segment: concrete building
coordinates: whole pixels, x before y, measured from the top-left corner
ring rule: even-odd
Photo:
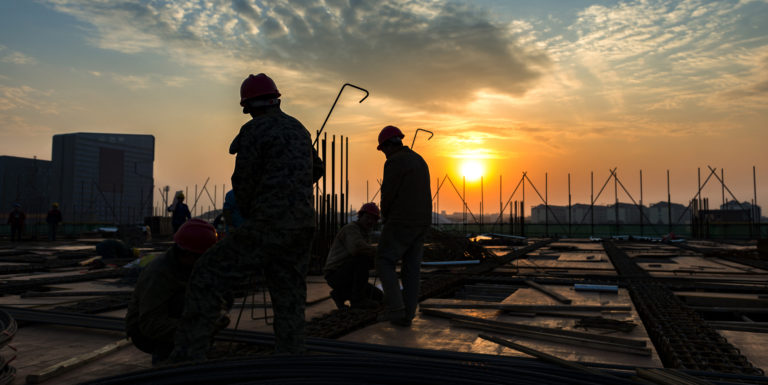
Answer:
[[[28,223],[39,220],[41,215],[44,217],[48,210],[51,202],[48,197],[49,181],[51,170],[51,161],[10,156],[0,156],[0,212],[7,214],[12,208],[13,203],[20,203],[28,218]],[[3,223],[7,219],[7,215],[3,215]]]
[[[53,136],[51,184],[50,192],[51,200],[59,202],[64,210],[76,215],[71,220],[82,222],[104,222],[118,224],[143,223],[143,218],[152,215],[153,192],[154,186],[153,171],[155,140],[153,135],[139,135],[96,133],[72,133]]]

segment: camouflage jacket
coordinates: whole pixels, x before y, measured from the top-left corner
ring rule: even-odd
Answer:
[[[430,225],[432,209],[430,179],[428,166],[421,156],[407,147],[403,147],[388,156],[384,166],[384,174],[381,189],[381,211],[383,223],[413,225]]]
[[[244,219],[255,224],[288,229],[314,227],[313,196],[313,149],[310,134],[298,120],[282,112],[278,106],[265,109],[242,127],[230,146],[230,154],[237,154],[235,169],[231,179],[237,204]]]

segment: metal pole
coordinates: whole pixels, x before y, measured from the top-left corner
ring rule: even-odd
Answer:
[[[668,169],[667,171],[667,180],[668,200],[668,225],[669,233],[673,232],[672,231],[671,210],[671,202],[670,181],[670,173]]]
[[[721,168],[721,180],[722,200],[722,205],[723,205],[722,209],[728,209],[725,206],[726,201],[725,200],[725,191],[724,172],[724,168]]]
[[[336,232],[336,204],[335,179],[336,171],[335,167],[336,155],[336,136],[332,134],[331,149],[331,192],[330,196],[331,202],[331,232],[334,233]]]
[[[483,232],[484,218],[483,219],[484,211],[484,188],[483,177],[481,174],[481,189],[480,210],[480,232]]]
[[[758,239],[760,236],[760,230],[761,218],[761,214],[762,213],[758,212],[756,188],[756,168],[757,167],[753,166],[753,184],[754,200],[753,209],[755,213],[756,221],[758,229]]]
[[[545,197],[544,201],[545,205],[545,235],[549,237],[548,222],[549,217],[548,196],[548,173],[545,172]]]
[[[342,226],[345,222],[344,217],[344,210],[345,206],[344,201],[344,159],[344,137],[342,134],[340,137],[340,146],[339,150],[340,160],[340,170],[339,168],[340,176],[339,180],[340,184],[340,197],[339,212],[340,218],[339,222]]]
[[[570,238],[571,234],[571,174],[569,171],[568,176],[568,235]]]
[[[617,186],[618,184],[617,173],[613,174],[615,189],[615,229],[617,236],[619,232],[619,208],[618,191]]]
[[[499,195],[500,201],[499,199],[500,215],[500,225],[500,229],[501,233],[504,233],[503,224],[503,212],[502,199],[503,201],[502,194],[502,175],[500,174],[499,180],[500,178],[499,190],[500,194]]]
[[[640,235],[643,235],[643,170],[640,170]]]
[[[698,195],[697,198],[699,201],[699,206],[701,206],[701,199],[702,199],[700,194],[701,188],[701,170],[700,168],[701,167],[697,168],[697,185],[699,194],[696,195]]]
[[[466,176],[463,176],[462,179],[463,183],[462,184],[462,198],[464,205],[463,203],[462,210],[462,215],[463,231],[466,235],[467,225],[466,203]]]
[[[521,232],[521,236],[525,236],[525,222],[524,218],[525,214],[524,206],[525,198],[525,178],[526,174],[524,171],[523,175],[522,190],[522,199],[520,203],[520,221],[521,223],[520,228]]]
[[[346,139],[346,153],[345,157],[346,161],[345,168],[346,168],[345,175],[346,176],[345,183],[345,218],[344,223],[346,224],[348,220],[349,208],[349,136]]]
[[[590,200],[591,230],[591,235],[595,236],[594,235],[594,188],[593,171],[590,172],[590,176],[591,184],[590,182],[591,189]]]

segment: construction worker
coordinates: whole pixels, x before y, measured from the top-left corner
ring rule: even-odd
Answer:
[[[168,207],[168,212],[172,212],[172,225],[175,233],[179,228],[182,224],[191,219],[191,215],[190,211],[188,207],[184,202],[185,197],[182,192],[177,192],[174,201],[172,205]]]
[[[26,217],[25,213],[22,211],[20,203],[13,203],[13,210],[9,213],[9,217],[7,222],[10,226],[11,236],[11,241],[21,241],[21,236],[24,230],[24,224]]]
[[[106,260],[117,259],[130,259],[136,257],[135,249],[129,247],[126,243],[119,239],[109,238],[100,242],[95,246],[96,254]]]
[[[59,209],[59,203],[54,202],[51,209],[47,214],[46,221],[48,225],[48,236],[50,241],[56,241],[56,234],[57,228],[60,222],[62,222],[62,215]]]
[[[376,308],[380,306],[383,298],[382,292],[368,282],[369,271],[374,265],[376,250],[367,240],[370,232],[378,221],[380,213],[375,203],[366,203],[359,209],[357,220],[343,226],[336,236],[329,252],[323,271],[326,281],[332,289],[330,295],[339,309],[346,308],[345,302],[349,300],[352,308]]]
[[[381,318],[395,325],[409,327],[414,317],[419,297],[420,279],[420,266],[423,254],[423,244],[426,233],[431,223],[431,192],[428,166],[422,157],[402,144],[403,134],[396,126],[386,126],[381,131],[378,138],[378,149],[386,155],[381,193],[381,210],[383,225],[381,236],[378,246],[376,263],[378,275],[384,290],[384,300],[386,309]],[[401,294],[396,268],[397,260],[402,260],[401,272],[403,289]]]
[[[263,270],[270,293],[274,316],[275,352],[282,354],[300,354],[305,352],[305,330],[306,275],[309,263],[309,253],[314,230],[313,191],[313,148],[310,134],[299,121],[280,110],[280,94],[273,80],[264,74],[249,75],[241,85],[240,102],[244,112],[253,118],[243,126],[231,144],[229,152],[236,155],[235,167],[231,180],[238,207],[244,220],[241,226],[233,230],[199,259],[191,276],[186,298],[184,313],[175,340],[175,349],[168,362],[179,362],[205,359],[222,303],[237,285],[247,282],[252,276]]]
[[[197,259],[216,242],[216,232],[212,225],[200,219],[193,219],[183,224],[174,235],[174,245],[163,255],[155,258],[141,273],[136,284],[133,296],[126,315],[126,332],[137,348],[152,355],[153,365],[165,360],[173,350],[175,333],[182,314],[187,283]],[[220,317],[218,327],[226,326],[228,318]]]

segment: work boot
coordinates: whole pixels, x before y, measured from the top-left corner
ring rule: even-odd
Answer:
[[[338,309],[343,310],[348,308],[345,303],[345,300],[339,296],[339,294],[334,290],[330,291],[330,295],[336,305]]]
[[[382,305],[378,302],[368,298],[363,298],[357,300],[351,301],[351,307],[354,309],[375,309],[381,306]]]

